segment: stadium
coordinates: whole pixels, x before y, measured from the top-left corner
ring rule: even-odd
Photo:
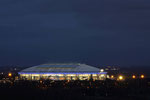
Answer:
[[[43,79],[46,80],[46,79],[53,80],[91,80],[89,79],[98,80],[105,80],[106,78],[107,72],[101,71],[100,70],[100,69],[95,67],[84,64],[76,63],[69,63],[71,64],[67,63],[69,64],[43,64],[36,66],[31,67],[23,70],[18,73],[19,74],[21,79],[26,80],[39,80]]]

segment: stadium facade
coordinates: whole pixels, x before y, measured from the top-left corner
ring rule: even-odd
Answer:
[[[91,80],[89,79],[98,80],[105,80],[106,78],[107,72],[100,71],[100,69],[95,67],[84,64],[79,64],[81,63],[72,64],[73,63],[69,64],[44,64],[36,66],[31,67],[23,70],[19,72],[20,77],[21,79],[30,80],[50,79],[51,80]]]

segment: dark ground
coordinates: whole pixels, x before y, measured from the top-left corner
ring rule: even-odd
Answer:
[[[69,81],[71,82],[65,81],[49,81],[51,80],[43,81],[19,81],[2,83],[1,81],[0,86],[0,97],[3,98],[5,99],[3,100],[18,100],[16,99],[23,100],[150,100],[150,83],[149,79],[134,79],[136,80],[132,80],[120,81],[120,82],[112,80],[100,81]]]

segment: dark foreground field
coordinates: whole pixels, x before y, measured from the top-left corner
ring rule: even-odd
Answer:
[[[111,80],[101,81],[69,81],[71,82],[65,81],[48,81],[50,80],[44,81],[15,81],[14,83],[14,81],[3,83],[2,81],[0,84],[0,98],[3,98],[3,100],[50,100],[150,100],[150,83],[148,79],[137,79],[135,80],[130,80],[122,81],[120,82]]]

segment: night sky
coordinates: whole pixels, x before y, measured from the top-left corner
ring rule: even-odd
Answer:
[[[12,64],[25,66],[26,65],[35,65],[48,62],[78,62],[101,66],[110,65],[128,66],[137,65],[150,65],[150,0],[0,0],[0,65],[8,65]]]

